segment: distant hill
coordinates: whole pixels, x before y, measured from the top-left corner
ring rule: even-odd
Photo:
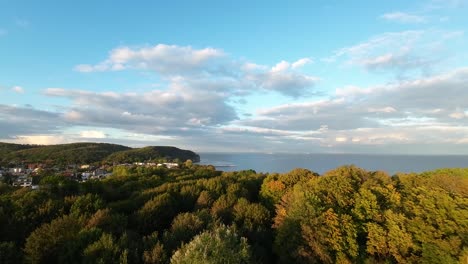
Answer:
[[[111,163],[139,162],[140,162],[162,158],[165,158],[169,160],[173,160],[177,159],[181,161],[185,161],[189,159],[195,162],[201,161],[199,155],[191,151],[187,150],[183,150],[175,147],[165,146],[151,146],[147,147],[127,150],[114,153],[108,156],[105,161]]]
[[[6,143],[0,142],[0,157],[2,157],[12,152],[21,150],[35,148],[35,147],[39,147],[39,145],[28,145],[18,144]]]
[[[104,143],[77,143],[53,145],[27,145],[4,143],[0,143],[0,162],[5,163],[33,163],[72,164],[85,164],[97,162],[125,162],[144,161],[161,158],[166,158],[170,160],[178,159],[182,161],[189,159],[195,161],[199,161],[199,156],[195,153],[191,151],[179,149],[174,147],[161,146],[140,148],[135,149],[121,145]]]
[[[10,152],[6,154],[2,154],[1,158],[2,162],[12,162],[16,163],[21,162],[29,163],[34,162],[44,162],[58,164],[80,164],[97,162],[103,160],[112,153],[130,149],[129,147],[114,144],[100,143],[74,143],[68,144],[35,146],[31,148],[20,149],[22,145],[17,145],[19,150]]]

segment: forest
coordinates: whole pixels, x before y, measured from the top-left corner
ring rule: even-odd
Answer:
[[[266,174],[253,171],[221,172],[210,166],[196,165],[189,161],[174,169],[147,167],[114,167],[112,175],[104,180],[92,180],[80,183],[59,175],[43,175],[39,181],[39,189],[20,188],[0,183],[0,263],[319,263],[468,263],[468,169],[442,169],[428,172],[390,175],[380,171],[369,171],[353,166],[342,166],[320,175],[305,169],[296,169],[284,174]]]
[[[165,146],[151,146],[140,148],[132,148],[125,146],[115,144],[103,143],[93,143],[89,142],[52,145],[29,145],[5,143],[0,142],[0,163],[5,165],[12,164],[37,163],[44,163],[48,165],[58,165],[85,164],[94,163],[98,164],[105,163],[111,164],[116,163],[132,163],[138,161],[165,159],[170,160],[185,160],[190,159],[195,162],[200,160],[199,155],[189,150],[183,150],[175,147]]]

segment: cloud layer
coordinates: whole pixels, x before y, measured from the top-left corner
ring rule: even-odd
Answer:
[[[177,84],[164,91],[157,90],[141,94],[134,93],[96,92],[58,88],[50,88],[44,91],[45,96],[65,98],[71,101],[71,106],[61,113],[43,111],[27,107],[0,105],[0,119],[2,130],[1,138],[10,138],[20,134],[16,141],[24,142],[32,140],[52,140],[47,135],[58,133],[65,128],[76,127],[111,128],[140,136],[128,138],[128,142],[137,141],[141,135],[154,135],[186,145],[203,145],[207,148],[219,149],[221,143],[226,150],[266,149],[276,149],[281,148],[285,151],[323,151],[331,148],[352,151],[359,151],[367,146],[402,146],[436,144],[463,145],[468,143],[468,92],[468,68],[460,68],[448,72],[417,79],[367,87],[348,86],[338,90],[328,98],[287,104],[257,110],[253,117],[239,118],[235,108],[228,104],[222,94],[209,90],[194,90]],[[85,129],[74,136],[78,140],[114,140],[111,136],[101,130]],[[285,71],[287,66],[278,64],[273,71]],[[56,140],[67,141],[59,135]],[[433,96],[443,93],[444,97]]]
[[[468,102],[464,99],[468,97],[468,68],[461,68],[446,73],[418,79],[364,88],[358,87],[348,87],[337,90],[334,96],[329,99],[302,103],[294,103],[258,110],[256,117],[236,122],[245,130],[228,129],[227,131],[246,132],[267,135],[276,138],[285,138],[316,141],[325,146],[334,146],[342,144],[407,144],[423,144],[433,143],[462,144],[467,143],[468,133]],[[443,97],[433,96],[442,93]]]
[[[193,85],[206,84],[219,87],[232,94],[240,92],[265,91],[272,91],[293,97],[297,97],[308,92],[316,83],[319,79],[314,76],[304,74],[297,70],[313,61],[309,58],[303,58],[291,63],[284,60],[272,67],[232,58],[222,50],[213,48],[196,49],[190,46],[182,46],[159,44],[155,46],[139,48],[121,47],[112,50],[106,60],[96,64],[81,64],[76,66],[74,70],[86,73],[108,71],[139,70],[145,70],[156,74],[173,85],[183,80],[186,85]]]

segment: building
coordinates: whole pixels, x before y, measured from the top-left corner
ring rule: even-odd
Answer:
[[[163,166],[170,169],[173,168],[177,168],[179,166],[178,163],[160,163],[156,166],[159,167],[163,167]]]

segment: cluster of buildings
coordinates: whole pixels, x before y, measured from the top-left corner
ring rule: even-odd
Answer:
[[[138,166],[155,167],[153,166],[160,167],[165,167],[170,169],[172,168],[176,168],[180,165],[177,163],[171,163],[167,162],[163,163],[154,163],[150,162],[146,163],[142,162],[136,162],[132,165]]]
[[[25,187],[30,187],[34,189],[39,187],[35,184],[34,178],[39,176],[43,170],[51,171],[54,174],[58,174],[76,181],[86,181],[90,179],[101,179],[111,175],[105,167],[98,168],[88,165],[76,166],[78,165],[69,165],[65,168],[49,167],[43,164],[27,164],[29,165],[24,165],[7,168],[0,167],[0,181],[7,182],[14,186]]]
[[[110,173],[112,166],[103,166],[99,167],[86,164],[82,165],[69,165],[65,168],[49,167],[43,164],[36,163],[6,168],[0,167],[0,181],[5,181],[10,183],[14,186],[25,187],[29,187],[36,190],[38,187],[34,182],[34,177],[38,176],[44,169],[50,170],[65,177],[81,182],[93,179],[103,179],[111,175],[113,173]],[[157,167],[176,168],[180,165],[177,163],[152,163],[136,162],[132,164],[127,163],[114,165],[117,166],[134,166]]]
[[[26,167],[22,167],[4,168],[0,167],[0,180],[2,181],[8,177],[12,181],[12,185],[14,186],[29,187],[36,188],[36,186],[33,186],[32,181],[32,176],[37,174],[40,169],[40,168],[32,166],[28,166]]]

